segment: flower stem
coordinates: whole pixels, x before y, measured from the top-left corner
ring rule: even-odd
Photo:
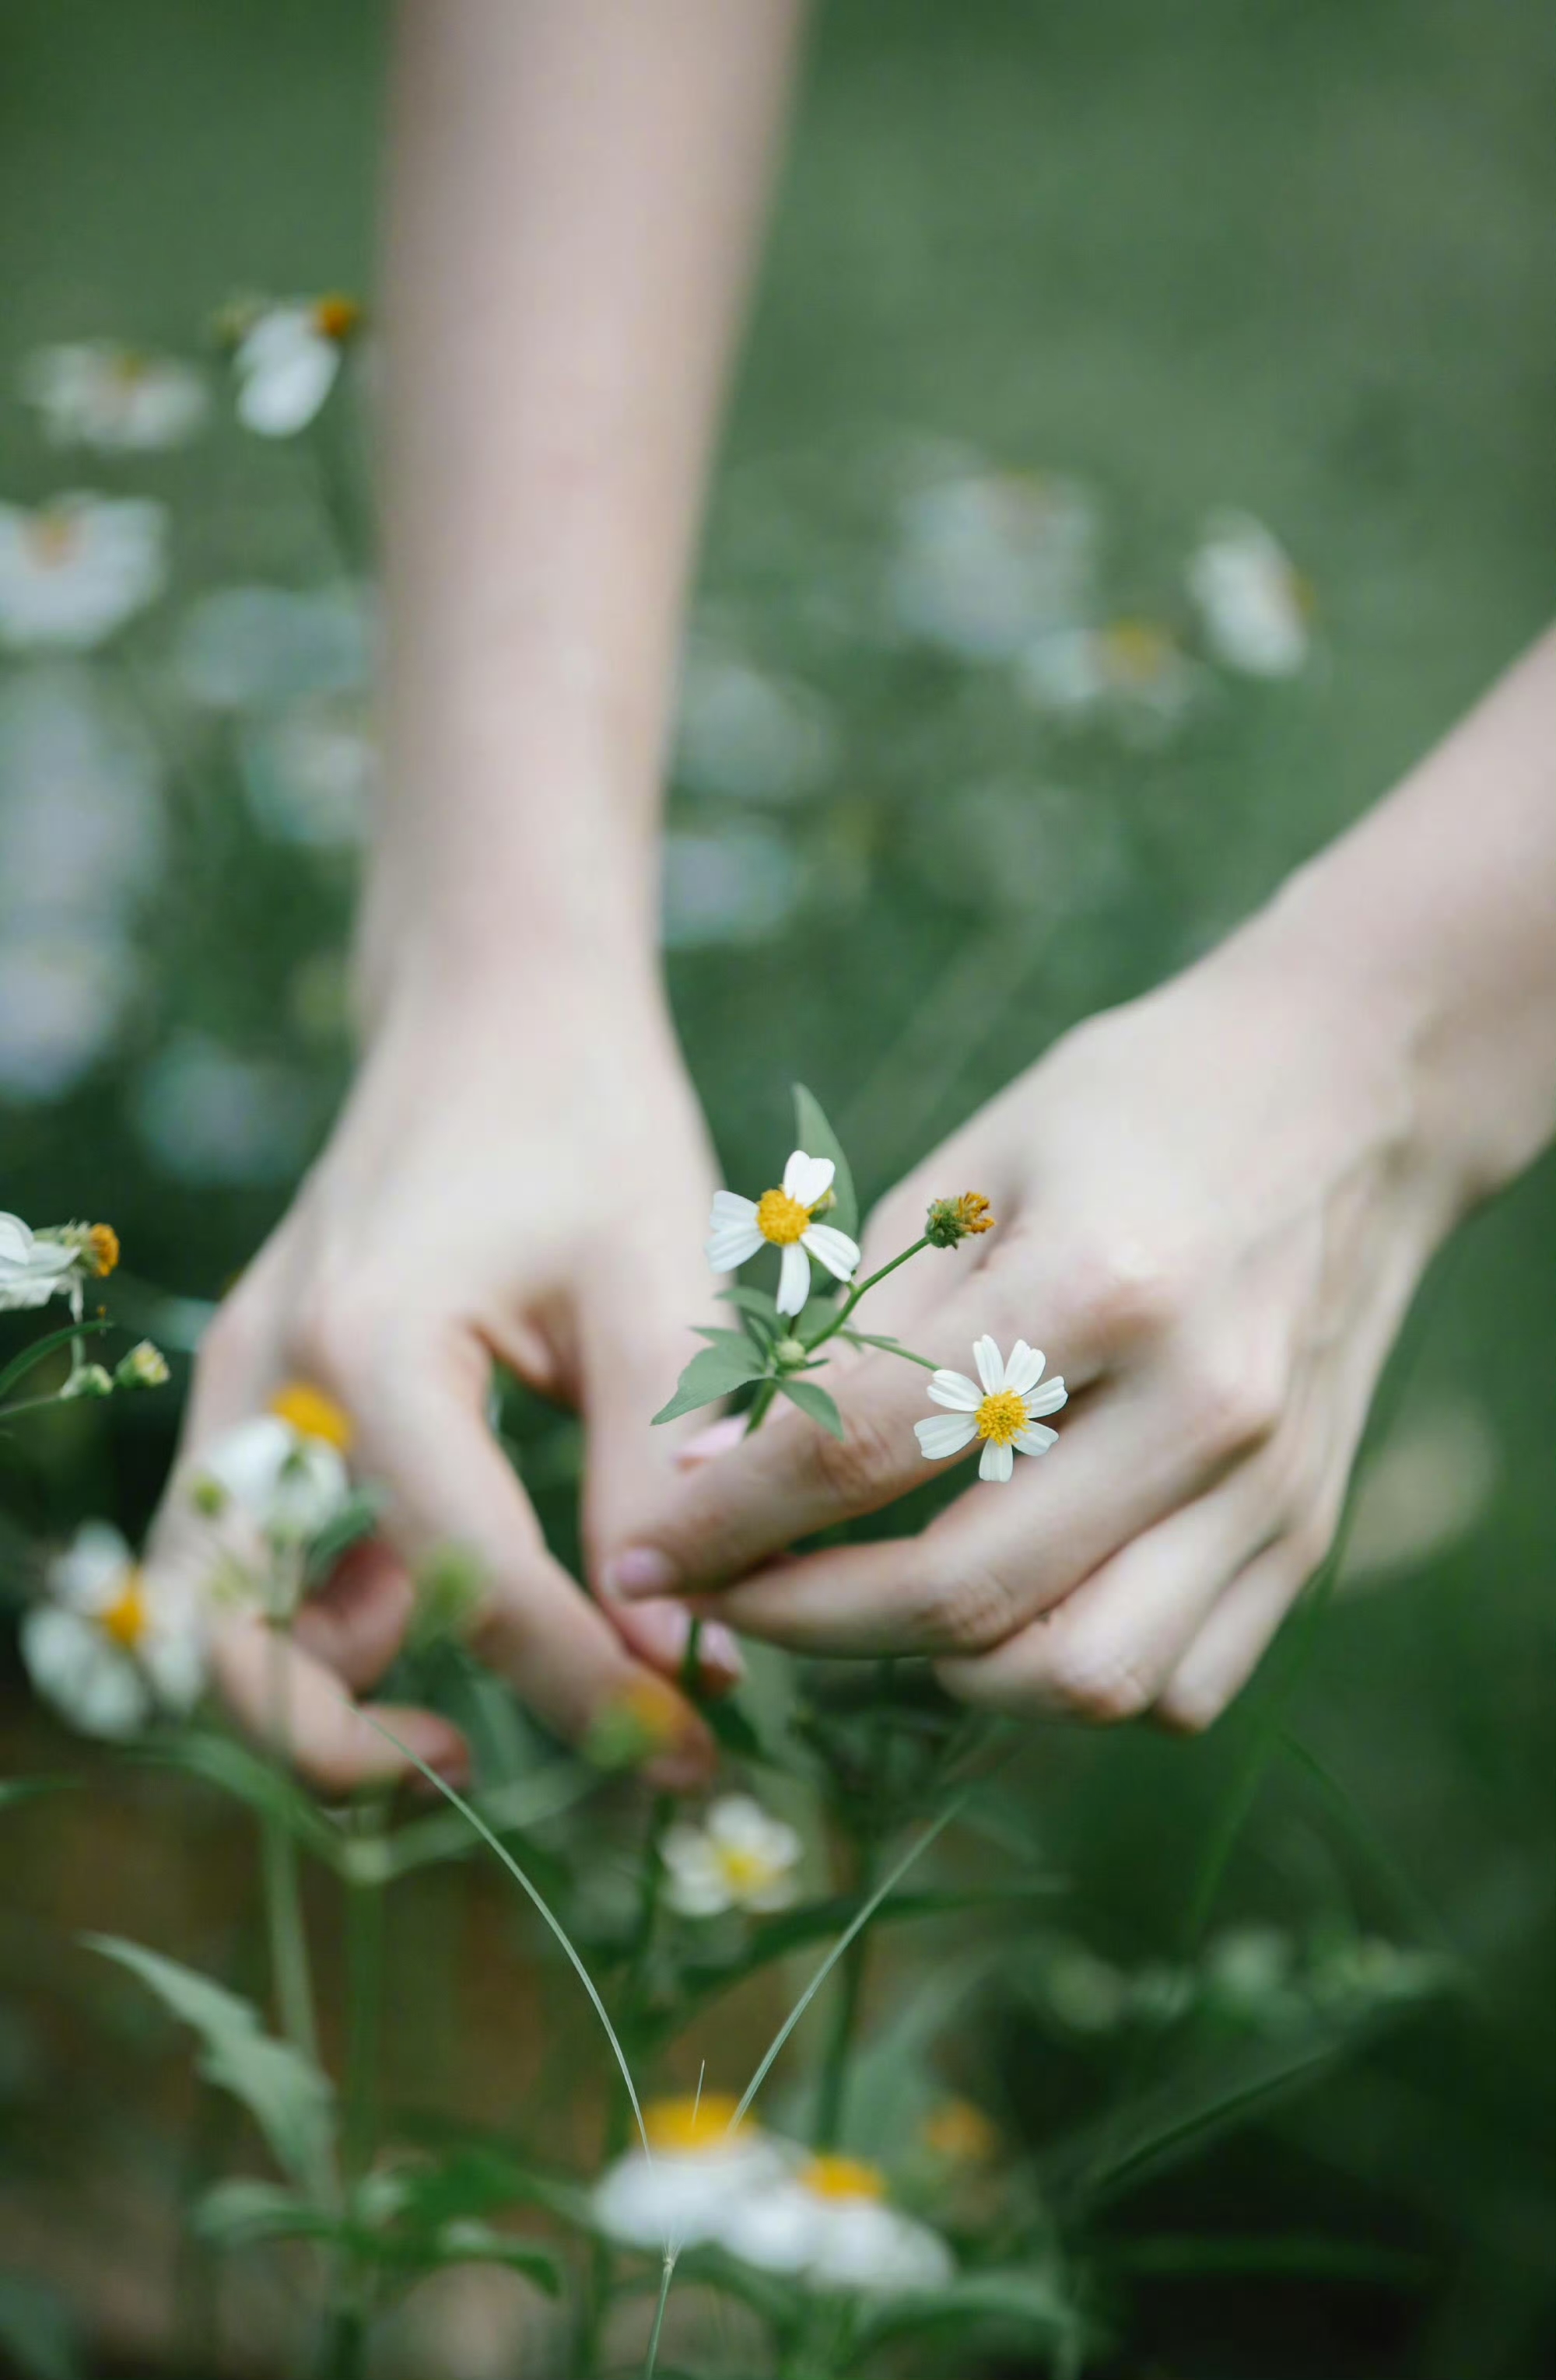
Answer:
[[[931,1244],[927,1235],[922,1235],[898,1255],[854,1287],[839,1311],[816,1339],[806,1342],[812,1352],[841,1330],[864,1296],[891,1273]]]
[[[377,2147],[379,2069],[382,2022],[384,1932],[384,1883],[382,1870],[364,1864],[346,1872],[346,2028],[342,2156],[347,2180],[359,2180],[370,2168]],[[383,1829],[383,1798],[373,1793],[359,1807],[356,1841],[378,1841]]]
[[[276,1809],[267,1807],[263,1814],[261,1834],[264,1892],[274,1986],[281,2029],[291,2045],[312,2064],[318,2063],[318,2046],[306,1928],[296,1843],[285,1819]],[[273,1621],[270,1631],[270,1689],[273,1738],[283,1758],[290,1737],[286,1642],[283,1629]]]
[[[849,2063],[860,2010],[869,1941],[868,1928],[857,1935],[845,1950],[833,2007],[832,2030],[821,2070],[813,2144],[822,2152],[835,2147],[843,2135]],[[871,1887],[869,1859],[861,1854],[857,1864],[857,1889],[861,1899],[867,1898]]]

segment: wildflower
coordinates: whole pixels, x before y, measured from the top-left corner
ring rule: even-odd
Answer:
[[[780,1313],[798,1314],[810,1293],[809,1255],[835,1277],[846,1282],[858,1266],[860,1252],[855,1241],[835,1228],[812,1220],[829,1202],[835,1168],[832,1160],[813,1158],[797,1149],[787,1160],[781,1187],[770,1188],[757,1203],[723,1189],[715,1194],[706,1252],[714,1272],[733,1271],[769,1243],[783,1251],[777,1305]]]
[[[208,413],[208,394],[202,375],[188,363],[103,341],[46,346],[33,354],[22,368],[21,393],[39,410],[46,436],[55,445],[81,445],[105,452],[153,451],[182,444],[201,428]]]
[[[638,2148],[618,2159],[597,2183],[592,2199],[593,2217],[600,2229],[623,2244],[649,2249],[692,2247],[718,2239],[733,2201],[748,2191],[782,2186],[787,2170],[783,2152],[752,2119],[734,2124],[736,2102],[725,2094],[706,2094],[650,2102],[643,2111],[650,2155]]]
[[[1210,650],[1227,667],[1246,674],[1269,677],[1295,675],[1303,668],[1309,651],[1309,599],[1306,586],[1278,541],[1265,526],[1247,514],[1227,512],[1212,516],[1185,571],[1189,590],[1198,609]]]
[[[140,1731],[159,1706],[182,1714],[199,1699],[203,1682],[203,1654],[195,1604],[186,1591],[143,1574],[116,1529],[93,1521],[81,1525],[69,1548],[53,1562],[49,1575],[50,1600],[25,1614],[19,1630],[22,1654],[35,1689],[80,1731],[120,1741]]]
[[[53,646],[81,650],[97,646],[161,592],[166,576],[164,508],[149,501],[67,494],[34,511],[0,504],[0,642],[17,648]]]
[[[295,435],[317,417],[338,376],[345,346],[360,326],[360,309],[354,300],[337,295],[263,308],[243,328],[233,359],[238,388],[237,412],[243,425],[259,435],[274,438]]]
[[[1124,2022],[1130,2010],[1130,1983],[1119,1969],[1078,1942],[1057,1947],[1047,1962],[1043,1980],[1049,2006],[1061,2023],[1075,2033],[1094,2035],[1109,2033]]]
[[[620,1695],[597,1713],[583,1746],[586,1757],[602,1769],[633,1767],[680,1744],[686,1732],[688,1712],[684,1700],[667,1682],[647,1671],[631,1679]]]
[[[802,1843],[795,1829],[762,1808],[753,1798],[736,1793],[714,1802],[701,1823],[680,1822],[667,1828],[661,1850],[666,1873],[665,1896],[670,1906],[687,1917],[711,1917],[736,1908],[760,1913],[784,1907],[794,1899]]]
[[[213,1517],[235,1501],[273,1542],[299,1546],[319,1536],[344,1511],[351,1493],[343,1451],[350,1442],[350,1421],[334,1402],[305,1384],[293,1383],[277,1393],[268,1413],[235,1427],[202,1457],[193,1493],[196,1508]]]
[[[115,1380],[119,1387],[129,1389],[152,1389],[164,1385],[170,1377],[168,1362],[161,1350],[151,1341],[143,1340],[131,1348],[115,1366]]]
[[[1000,2137],[997,2129],[986,2114],[971,2101],[954,2097],[940,2104],[925,2119],[921,2129],[923,2143],[934,2156],[953,2165],[982,2165],[990,2163],[999,2152]]]
[[[932,1201],[928,1212],[925,1235],[935,1247],[943,1248],[954,1247],[964,1237],[981,1234],[995,1227],[996,1219],[991,1210],[990,1199],[980,1194],[968,1191],[956,1198]]]
[[[975,468],[942,473],[910,496],[902,513],[897,551],[891,565],[886,594],[896,624],[907,636],[966,662],[990,662],[1011,657],[1032,637],[1085,615],[1090,602],[1097,532],[1095,509],[1084,492],[1071,484],[1037,475],[991,473]]]
[[[943,2286],[954,2272],[951,2252],[938,2232],[887,2204],[885,2178],[877,2167],[849,2155],[817,2155],[775,2187],[751,2186],[731,2195],[716,2231],[719,2244],[746,2262],[767,2270],[792,2274],[818,2289],[895,2293]]]
[[[34,1232],[18,1216],[0,1210],[0,1311],[30,1309],[45,1305],[53,1295],[68,1291],[77,1280],[78,1252],[54,1234]]]
[[[58,1392],[61,1401],[108,1398],[114,1393],[115,1380],[104,1366],[96,1363],[77,1365]]]
[[[1134,729],[1148,737],[1171,728],[1191,702],[1196,689],[1196,670],[1167,628],[1147,619],[1121,618],[1103,627],[1070,627],[1039,636],[1021,654],[1017,674],[1021,692],[1035,710],[1056,718],[1082,719],[1099,712],[1112,717],[1121,729]]]
[[[934,1372],[927,1390],[931,1401],[951,1410],[945,1417],[932,1416],[914,1425],[925,1459],[939,1460],[956,1454],[978,1439],[984,1441],[979,1475],[985,1480],[1009,1481],[1014,1468],[1014,1451],[1039,1456],[1057,1441],[1057,1432],[1041,1425],[1039,1416],[1057,1411],[1067,1400],[1063,1378],[1053,1378],[1039,1387],[1044,1366],[1044,1354],[1018,1340],[1006,1364],[993,1340],[986,1335],[974,1344],[979,1381],[944,1367]]]

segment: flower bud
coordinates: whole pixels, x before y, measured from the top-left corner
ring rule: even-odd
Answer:
[[[117,1386],[126,1389],[152,1389],[165,1384],[169,1378],[169,1366],[161,1350],[149,1341],[142,1341],[130,1349],[116,1366],[114,1377]]]
[[[74,1371],[60,1391],[61,1400],[106,1398],[114,1393],[115,1380],[103,1366],[92,1364],[83,1366]]]
[[[804,1342],[794,1337],[784,1337],[776,1342],[772,1351],[774,1358],[782,1367],[795,1367],[804,1363],[809,1352]]]
[[[932,1202],[928,1211],[925,1234],[932,1245],[942,1248],[953,1247],[966,1236],[977,1235],[994,1228],[996,1220],[991,1211],[989,1198],[976,1192],[967,1192],[957,1197]]]

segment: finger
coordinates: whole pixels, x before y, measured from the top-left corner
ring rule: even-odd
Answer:
[[[1161,1723],[1176,1732],[1197,1733],[1209,1728],[1224,1711],[1252,1676],[1307,1583],[1324,1558],[1329,1532],[1304,1530],[1281,1539],[1247,1566],[1230,1586],[1174,1669],[1159,1695],[1155,1711]]]
[[[1270,1523],[1262,1540],[1251,1509],[1254,1500],[1239,1481],[1210,1492],[1136,1537],[1047,1611],[984,1655],[940,1660],[936,1673],[949,1693],[975,1706],[1112,1723],[1137,1717],[1153,1704],[1230,1582],[1274,1531]]]
[[[808,1534],[886,1505],[930,1475],[913,1429],[915,1422],[936,1411],[924,1393],[927,1376],[918,1366],[881,1353],[839,1363],[824,1376],[843,1422],[841,1441],[801,1413],[782,1407],[727,1453],[660,1488],[653,1513],[606,1553],[598,1572],[603,1594],[623,1601],[719,1585]],[[925,1354],[953,1368],[967,1366],[988,1307],[984,1299],[978,1309],[959,1302],[944,1306],[918,1332]]]
[[[398,1706],[359,1709],[337,1676],[294,1639],[248,1614],[231,1617],[213,1633],[210,1649],[212,1676],[226,1705],[249,1734],[296,1767],[306,1779],[327,1795],[343,1796],[363,1785],[395,1781],[416,1772],[414,1764],[371,1723],[374,1717],[403,1744],[452,1784],[468,1779],[468,1755],[463,1737],[450,1722],[429,1712]]]
[[[1191,1439],[1164,1427],[1164,1416],[1149,1392],[1132,1387],[1098,1390],[1043,1458],[1020,1457],[1008,1484],[978,1481],[918,1537],[824,1551],[767,1569],[692,1607],[715,1611],[735,1628],[796,1650],[822,1653],[968,1655],[990,1651],[1072,1591],[1132,1540],[1199,1493],[1207,1458]]]
[[[361,1693],[387,1670],[402,1645],[414,1606],[413,1585],[404,1562],[383,1539],[375,1536],[350,1547],[335,1565],[328,1580],[300,1605],[293,1624],[293,1634],[314,1658],[331,1669],[353,1693]]]

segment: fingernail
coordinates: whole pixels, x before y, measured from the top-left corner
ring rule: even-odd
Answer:
[[[725,1416],[702,1429],[675,1450],[673,1458],[676,1467],[684,1470],[692,1469],[717,1457],[740,1443],[747,1431],[747,1417],[738,1415]]]
[[[669,1602],[650,1601],[635,1607],[630,1633],[639,1651],[665,1669],[677,1667],[684,1657],[691,1628],[690,1615],[683,1606]]]
[[[671,1559],[657,1548],[631,1548],[606,1563],[602,1575],[602,1588],[606,1595],[628,1601],[664,1595],[677,1584],[678,1572]]]
[[[699,1665],[704,1671],[713,1671],[734,1682],[745,1676],[746,1663],[733,1632],[723,1622],[704,1622],[699,1639]]]

